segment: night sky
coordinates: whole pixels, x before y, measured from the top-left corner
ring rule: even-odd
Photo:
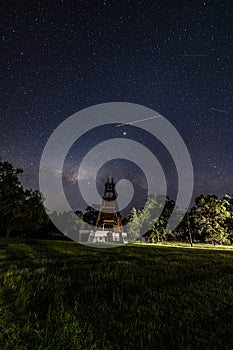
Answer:
[[[183,138],[188,148],[193,163],[195,179],[193,198],[203,192],[220,196],[227,192],[233,194],[233,154],[232,51],[233,53],[232,36],[233,10],[231,1],[105,1],[57,1],[39,1],[32,3],[20,1],[5,1],[1,3],[0,110],[0,157],[4,160],[12,162],[14,166],[24,168],[23,183],[26,187],[38,188],[39,163],[45,144],[56,127],[65,119],[80,110],[96,104],[118,101],[135,103],[146,106],[158,112],[171,122]],[[66,163],[66,174],[76,166],[91,144],[85,139],[82,145],[82,155],[71,150]],[[66,179],[67,193],[77,183],[67,175]],[[93,143],[97,145],[100,139],[96,136]],[[133,138],[133,126],[129,132]],[[170,189],[171,196],[174,189]]]

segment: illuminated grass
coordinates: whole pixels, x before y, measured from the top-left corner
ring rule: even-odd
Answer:
[[[136,244],[114,249],[93,249],[71,242],[47,241],[38,240],[2,239],[0,243],[1,272],[0,289],[1,300],[0,309],[0,349],[150,349],[233,349],[233,343],[233,251],[212,249],[191,249],[153,245]]]
[[[172,242],[166,241],[162,241],[164,242],[151,243],[139,242],[135,242],[134,245],[143,245],[145,246],[152,245],[156,247],[161,246],[173,248],[174,247],[184,248],[199,249],[221,250],[229,250],[233,252],[233,246],[231,245],[224,245],[216,244],[216,245],[204,243],[193,243],[193,246],[191,247],[190,243],[178,242],[176,241]]]

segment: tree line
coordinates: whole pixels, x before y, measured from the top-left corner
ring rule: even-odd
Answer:
[[[173,231],[168,224],[173,211],[173,219],[178,221],[182,214],[176,206],[174,201],[169,198],[157,197],[152,195],[148,197],[145,207],[141,209],[133,208],[130,214],[123,219],[123,224],[127,224],[129,238],[135,240],[142,236],[145,241],[150,242],[155,242],[163,240],[170,241],[190,241],[191,244],[197,242],[209,242],[223,244],[233,244],[233,196],[229,194],[225,194],[221,199],[214,195],[202,194],[195,199],[195,206],[188,211],[177,228]],[[11,163],[0,160],[0,236],[42,236],[61,235],[47,215],[43,203],[43,198],[41,194],[38,190],[24,189],[20,181],[20,177],[23,172],[21,169],[15,169]],[[98,205],[88,206],[84,214],[80,211],[75,211],[78,216],[88,223],[95,225],[99,207]],[[56,215],[62,222],[67,213],[55,213],[52,215]],[[79,221],[73,229],[80,229],[85,228],[85,224]]]
[[[166,197],[163,209],[161,215],[157,215],[162,204],[161,198],[149,197],[145,208],[139,210],[133,208],[129,217],[128,225],[129,227],[129,234],[132,238],[140,236],[140,231],[146,242],[169,241],[188,241],[192,244],[196,242],[226,244],[233,244],[233,196],[226,194],[220,200],[216,195],[202,194],[195,199],[195,205],[185,215],[181,222],[175,230],[169,229],[169,219],[174,211],[173,219],[178,221],[182,214],[176,206],[174,201]],[[149,227],[149,229],[145,234],[145,227]]]

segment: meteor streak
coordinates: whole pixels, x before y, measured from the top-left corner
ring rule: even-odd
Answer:
[[[161,118],[161,117],[160,115],[157,115],[153,116],[139,120],[136,120],[129,122],[116,125],[115,127],[119,127],[127,125],[130,125],[141,122],[148,120],[157,118]]]
[[[214,111],[216,111],[222,113],[229,113],[227,111],[220,109],[216,108],[212,107],[214,108],[210,108]]]
[[[177,55],[175,56],[188,57],[205,57],[210,55],[206,54],[184,54],[182,55]]]

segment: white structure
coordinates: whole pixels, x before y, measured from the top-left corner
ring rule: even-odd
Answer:
[[[93,231],[93,229],[90,233],[88,240],[89,243],[95,243],[100,242],[98,243],[111,242],[120,242],[120,235],[118,232],[114,232],[101,230]],[[123,232],[122,234],[123,242],[124,244],[128,243],[127,238],[127,233]]]

